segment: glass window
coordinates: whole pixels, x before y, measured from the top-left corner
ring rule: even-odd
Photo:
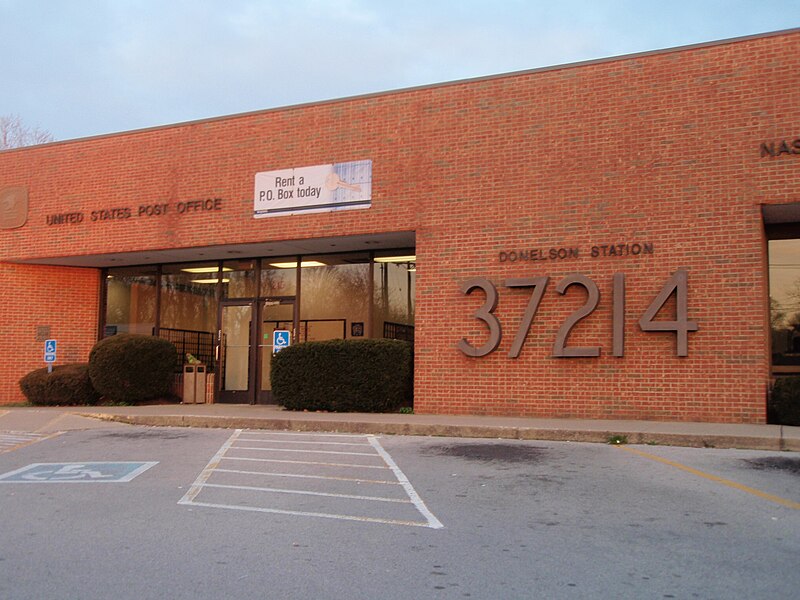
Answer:
[[[223,307],[221,328],[223,332],[221,343],[221,358],[222,384],[221,389],[225,391],[245,391],[249,389],[250,359],[250,343],[252,312],[252,307],[248,304]]]
[[[164,265],[162,270],[160,318],[159,335],[173,342],[181,355],[191,354],[209,367],[213,364],[214,334],[216,330],[218,304],[216,294],[219,265],[215,262],[197,263]]]
[[[303,257],[301,264],[301,300],[300,312],[301,330],[298,334],[299,341],[333,339],[351,337],[353,330],[363,330],[369,314],[369,305],[371,298],[369,287],[369,255],[363,254],[324,255]]]
[[[121,333],[128,333],[152,335],[155,326],[157,289],[156,290],[157,270],[155,266],[130,268],[112,268],[107,270],[106,289],[106,309],[104,337]]]
[[[262,259],[261,270],[261,278],[260,295],[265,298],[287,296],[295,296],[296,292],[296,270],[297,261],[296,257],[290,257],[288,258],[274,258]]]
[[[223,273],[222,278],[224,298],[254,298],[257,294],[257,287],[255,277],[255,260],[236,260],[223,262]]]
[[[770,323],[772,336],[772,360],[773,370],[777,372],[800,372],[800,239],[769,240]]]
[[[107,269],[105,327],[103,337],[120,333],[154,334],[157,326],[160,335],[175,343],[180,355],[192,354],[213,370],[220,304],[219,289],[222,299],[258,299],[271,302],[264,305],[261,326],[294,328],[293,313],[298,310],[299,329],[294,332],[296,341],[368,337],[387,337],[413,341],[414,331],[416,260],[413,249],[377,252],[372,263],[367,252],[302,257],[298,266],[298,257],[260,259],[259,281],[256,277],[257,259],[171,264],[156,266],[123,267]],[[270,316],[267,306],[285,306],[288,315]],[[231,374],[231,382],[238,386],[240,375]],[[782,332],[774,338],[780,340],[792,335]],[[300,268],[301,287],[298,296],[297,277]],[[800,281],[800,270],[795,277]]]
[[[373,264],[374,276],[374,285],[373,294],[375,306],[373,328],[375,337],[385,337],[413,341],[413,331],[415,308],[416,257],[413,250],[378,253]]]

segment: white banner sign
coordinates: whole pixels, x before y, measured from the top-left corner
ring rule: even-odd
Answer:
[[[361,208],[369,208],[371,204],[372,160],[366,160],[257,173],[255,179],[254,218],[266,217]]]

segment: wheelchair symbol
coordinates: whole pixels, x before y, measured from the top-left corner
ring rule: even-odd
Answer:
[[[115,476],[112,474],[103,474],[102,472],[89,468],[84,464],[73,464],[64,466],[56,470],[48,469],[21,475],[22,479],[34,481],[59,481],[82,480],[93,480],[109,478]]]
[[[290,345],[290,332],[287,330],[275,330],[273,333],[273,353],[275,353]]]

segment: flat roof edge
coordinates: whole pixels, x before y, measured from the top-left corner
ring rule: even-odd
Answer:
[[[179,122],[68,139],[52,141],[47,143],[1,150],[0,153],[23,151],[65,144],[138,134],[161,130],[247,117],[283,111],[294,110],[326,105],[407,93],[430,89],[441,88],[506,78],[515,77],[613,62],[733,44],[755,40],[796,34],[800,34],[800,27],[787,29],[664,48],[560,64],[440,82],[334,98],[273,107]]]

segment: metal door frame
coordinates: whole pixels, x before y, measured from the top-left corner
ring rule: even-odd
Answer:
[[[219,326],[217,340],[217,371],[215,379],[215,402],[223,403],[254,404],[256,399],[256,389],[257,383],[256,374],[257,362],[256,358],[258,353],[254,351],[257,341],[257,321],[259,310],[256,300],[239,299],[220,300],[218,315],[218,322]],[[226,391],[222,389],[226,359],[222,354],[224,350],[222,345],[223,325],[222,315],[225,308],[231,306],[250,306],[251,312],[249,338],[248,375],[248,389],[241,391]]]
[[[259,334],[261,334],[261,327],[263,323],[284,322],[288,322],[284,320],[275,321],[271,319],[265,321],[263,315],[266,307],[266,303],[272,301],[277,301],[279,305],[292,305],[291,334],[291,343],[294,344],[298,342],[297,337],[298,308],[297,299],[297,295],[291,296],[272,296],[259,298],[257,302],[258,321],[255,330],[256,340],[255,353],[256,370],[255,392],[254,403],[263,404],[274,404],[272,396],[271,390],[261,391],[261,361],[259,360],[262,347],[271,346],[271,344],[260,344]]]

